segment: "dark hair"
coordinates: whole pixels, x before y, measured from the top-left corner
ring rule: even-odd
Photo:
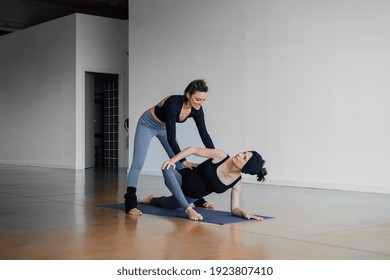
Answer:
[[[258,152],[254,151],[248,151],[252,153],[252,154],[251,158],[247,161],[241,170],[242,173],[244,173],[252,175],[257,175],[257,181],[261,182],[265,180],[265,176],[267,175],[267,169],[263,167],[265,163],[264,159],[262,157]]]
[[[265,181],[265,176],[267,175],[267,171],[265,167],[263,167],[259,170],[261,171],[257,174],[257,181],[261,182]]]
[[[204,79],[197,79],[188,84],[188,85],[184,91],[183,101],[186,103],[187,102],[189,98],[188,98],[187,94],[188,92],[190,97],[191,96],[197,91],[203,92],[207,92],[208,91],[208,87]]]

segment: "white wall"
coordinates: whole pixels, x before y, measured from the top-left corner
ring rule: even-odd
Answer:
[[[69,16],[49,23],[40,25],[0,37],[0,159],[0,163],[61,167],[69,168],[74,166],[75,156],[75,94],[75,16]]]
[[[128,42],[128,21],[77,14],[76,19],[76,87],[76,135],[77,150],[76,169],[84,168],[85,156],[85,118],[84,114],[85,104],[85,71],[91,72],[117,74],[119,75],[119,101],[120,105],[119,110],[119,144],[120,150],[118,163],[120,167],[127,167],[128,163],[128,155],[125,140],[125,132],[123,128],[123,124],[128,114],[127,108],[128,98],[128,74],[127,70],[128,64],[127,46]]]
[[[84,139],[84,83],[85,71],[119,74],[121,99],[120,128],[127,113],[127,87],[128,83],[127,62],[127,21],[75,14],[0,37],[0,163],[67,168],[84,168],[85,146]],[[124,131],[120,130],[120,147],[122,151],[119,166],[126,166],[128,162],[124,139]]]
[[[324,1],[302,0],[198,0],[144,0],[130,2],[129,40],[130,60],[130,100],[129,107],[132,132],[140,114],[164,96],[173,93],[180,93],[189,81],[196,78],[206,78],[210,88],[209,98],[205,107],[208,128],[216,146],[232,154],[247,149],[254,149],[262,153],[267,163],[268,172],[267,183],[273,184],[386,193],[390,193],[390,180],[388,158],[390,154],[390,111],[387,107],[390,102],[389,92],[390,44],[389,30],[390,22],[390,2],[379,0],[336,0]],[[158,173],[158,167],[166,157],[158,142],[153,142],[143,173]],[[189,120],[185,125],[181,125],[178,137],[183,146],[201,144],[192,125]]]

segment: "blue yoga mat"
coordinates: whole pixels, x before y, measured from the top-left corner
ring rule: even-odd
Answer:
[[[201,214],[203,217],[202,223],[203,222],[223,225],[226,224],[240,223],[245,222],[254,221],[256,220],[249,220],[234,216],[230,212],[224,211],[214,210],[210,210],[203,208],[196,208],[196,211]],[[155,206],[143,204],[138,204],[137,208],[144,214],[167,217],[177,218],[189,220],[185,212],[181,209],[167,209]],[[114,204],[104,205],[98,206],[100,207],[112,209],[117,210],[126,211],[123,203],[118,204]],[[274,217],[260,215],[255,215],[266,219],[270,219]]]

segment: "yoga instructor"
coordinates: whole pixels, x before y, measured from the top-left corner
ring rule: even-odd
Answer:
[[[193,118],[195,122],[202,141],[206,148],[215,148],[206,128],[202,106],[206,99],[208,94],[208,87],[203,79],[199,79],[191,82],[186,88],[183,95],[173,95],[165,97],[160,103],[144,112],[140,118],[137,125],[134,141],[134,147],[132,163],[129,171],[127,192],[124,196],[125,200],[125,212],[135,215],[141,215],[142,213],[137,207],[137,201],[136,190],[140,173],[144,164],[150,143],[153,137],[157,137],[168,155],[170,159],[182,151],[181,150],[176,139],[176,122],[183,123],[189,118]],[[185,168],[191,169],[197,167],[198,164],[190,162],[183,157],[178,164],[177,169]],[[199,207],[213,208],[213,205],[201,198],[193,204]]]

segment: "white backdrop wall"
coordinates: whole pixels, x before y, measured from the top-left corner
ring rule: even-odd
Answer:
[[[269,173],[267,183],[293,186],[390,193],[390,176],[388,159],[390,155],[390,112],[388,108],[390,83],[389,75],[390,65],[390,2],[382,0],[241,0],[130,0],[129,36],[130,65],[129,76],[129,109],[131,132],[134,133],[136,122],[141,113],[165,96],[173,93],[180,94],[189,81],[196,78],[205,78],[210,86],[209,97],[205,106],[207,126],[216,146],[231,154],[248,149],[258,150],[264,156]],[[161,146],[153,141],[144,169],[143,174],[159,174],[159,166],[166,157]],[[202,145],[192,121],[179,125],[178,138],[182,148],[189,145]],[[245,181],[252,182],[252,178],[245,177]]]
[[[85,105],[84,100],[84,83],[85,71],[118,74],[120,95],[120,129],[127,114],[128,59],[126,54],[127,48],[128,21],[78,14],[74,14],[0,37],[0,163],[78,169],[84,169],[85,146],[84,133],[85,133],[84,116]],[[119,166],[127,166],[128,162],[124,131],[121,128],[119,137],[121,154]]]
[[[128,51],[128,21],[106,18],[81,14],[76,14],[76,21],[76,103],[76,141],[77,145],[76,150],[76,168],[81,169],[85,168],[85,116],[84,112],[85,108],[85,72],[91,72],[117,74],[119,78],[119,139],[119,161],[118,163],[120,167],[127,167],[128,163],[125,132],[123,128],[124,121],[127,117],[128,101],[128,71],[127,73]]]
[[[39,25],[0,37],[0,163],[68,168],[74,167],[75,157],[75,48],[75,16],[70,16],[48,23]]]

